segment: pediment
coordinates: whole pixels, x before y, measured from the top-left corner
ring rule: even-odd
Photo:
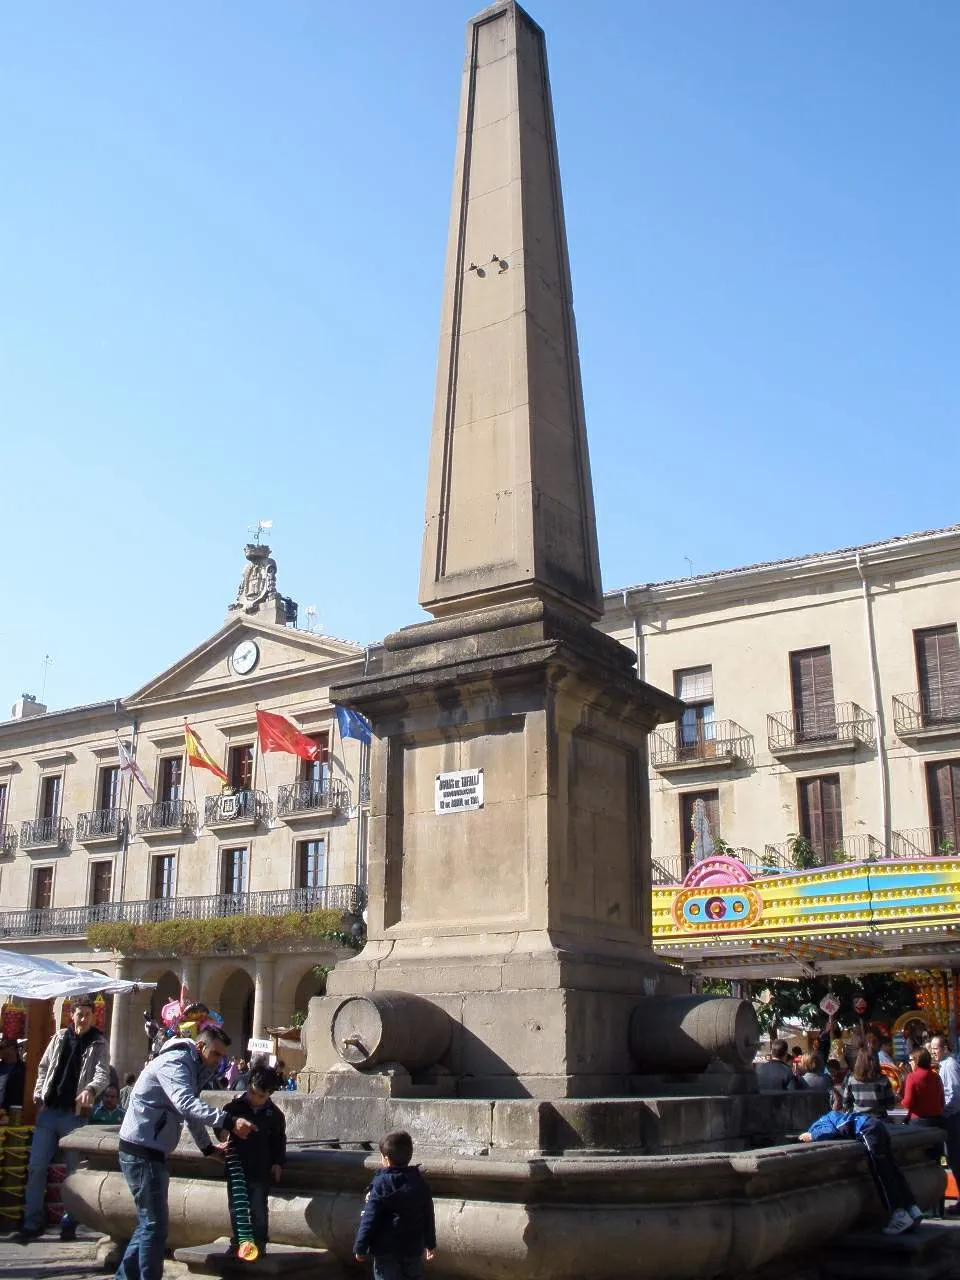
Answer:
[[[319,684],[330,682],[363,657],[364,648],[353,643],[237,616],[231,619],[216,633],[165,671],[123,700],[126,706],[133,709],[182,701],[192,703],[202,698],[235,691],[238,700],[256,701],[262,692],[264,699],[287,682],[295,682],[307,674],[316,675]],[[256,662],[244,675],[233,668],[232,655],[245,640],[256,645]]]

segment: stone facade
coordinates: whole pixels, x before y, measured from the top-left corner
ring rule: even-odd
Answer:
[[[960,526],[851,549],[608,592],[601,627],[635,652],[641,676],[662,688],[693,698],[685,732],[672,726],[651,737],[650,791],[654,878],[663,881],[682,876],[690,861],[695,832],[683,826],[694,796],[712,796],[707,809],[718,814],[714,832],[750,862],[789,865],[788,837],[794,832],[811,838],[818,861],[838,853],[855,862],[888,855],[906,858],[956,850],[960,803],[937,802],[932,772],[953,760],[960,771],[960,673],[952,663],[960,604]],[[793,654],[819,652],[817,673],[833,683],[813,696]],[[816,791],[828,799],[830,814],[817,818]]]
[[[220,937],[201,939],[199,954],[175,954],[173,950],[124,956],[91,949],[85,931],[96,922],[159,923],[173,919],[199,922],[233,916],[275,916],[327,906],[345,910],[354,921],[364,902],[367,813],[367,747],[338,735],[328,690],[332,680],[363,672],[370,658],[359,646],[284,625],[290,605],[276,594],[270,549],[248,547],[244,581],[223,627],[173,666],[127,698],[50,713],[31,701],[17,703],[15,718],[0,724],[3,854],[0,858],[0,945],[158,984],[153,1011],[185,982],[193,996],[220,1010],[237,1045],[271,1025],[284,1025],[322,987],[314,966],[331,967],[350,950],[332,940],[243,946]],[[327,748],[328,758],[314,766],[289,753],[261,753],[256,746],[256,709],[282,714]],[[114,1061],[120,1070],[139,1065],[145,1044],[140,1013],[152,997],[118,997],[110,1027]],[[231,779],[227,786],[211,772],[185,766],[184,720]],[[155,801],[121,767],[120,740],[133,752]],[[250,568],[262,568],[252,585]]]

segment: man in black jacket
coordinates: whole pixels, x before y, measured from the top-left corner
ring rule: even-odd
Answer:
[[[381,1166],[368,1191],[353,1249],[357,1261],[364,1261],[368,1255],[373,1257],[375,1280],[422,1280],[424,1259],[432,1262],[436,1248],[434,1206],[429,1186],[416,1166],[411,1166],[413,1144],[409,1133],[399,1131],[388,1134],[380,1143]]]

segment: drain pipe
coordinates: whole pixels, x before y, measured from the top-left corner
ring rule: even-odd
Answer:
[[[635,612],[631,611],[628,601],[628,592],[625,588],[622,593],[622,601],[625,612],[632,617],[633,641],[633,647],[635,652],[637,677],[640,681],[645,679],[645,666],[641,640],[641,628],[639,620]]]
[[[892,839],[891,830],[888,765],[885,743],[885,727],[881,694],[872,603],[862,560],[861,551],[857,550],[855,556],[855,565],[861,581],[869,665],[871,680],[877,741],[877,762],[881,801],[881,829],[884,849],[889,853]]]

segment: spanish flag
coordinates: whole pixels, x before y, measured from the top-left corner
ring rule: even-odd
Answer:
[[[184,726],[186,751],[188,764],[193,767],[207,769],[218,777],[224,782],[228,782],[228,776],[215,762],[203,745],[196,733],[185,722]]]

